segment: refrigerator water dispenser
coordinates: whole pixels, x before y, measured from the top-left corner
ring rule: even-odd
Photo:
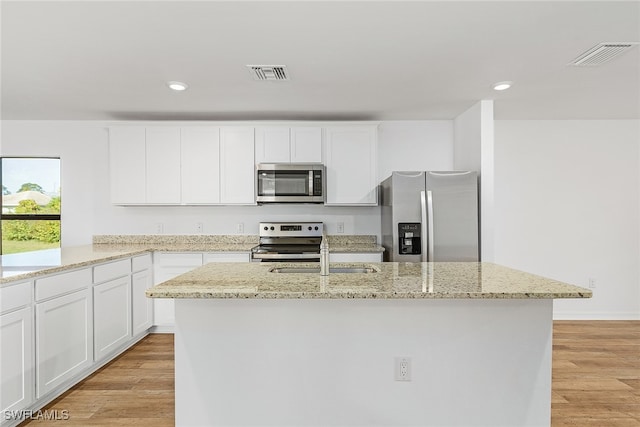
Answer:
[[[399,254],[421,255],[421,223],[398,223],[399,249]]]

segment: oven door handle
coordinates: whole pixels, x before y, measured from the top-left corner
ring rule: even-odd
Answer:
[[[258,259],[313,259],[317,259],[320,257],[319,253],[297,254],[258,254],[254,253],[251,258]]]

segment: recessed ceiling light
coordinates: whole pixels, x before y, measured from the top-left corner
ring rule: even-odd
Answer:
[[[177,81],[168,81],[167,84],[169,88],[175,91],[183,91],[187,89],[188,85],[185,83]]]
[[[501,91],[509,89],[512,86],[513,82],[509,81],[500,81],[502,82],[498,82],[493,85],[492,88],[497,91]]]

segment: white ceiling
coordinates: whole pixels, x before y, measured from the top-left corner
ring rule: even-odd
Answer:
[[[635,48],[599,67],[572,67],[567,63],[600,42],[640,42],[640,1],[409,1],[224,2],[220,1],[1,1],[1,83],[2,119],[215,120],[398,120],[452,119],[481,99],[495,99],[496,119],[640,119],[640,46]],[[287,65],[292,80],[284,82],[255,82],[246,68],[248,64]],[[164,83],[169,80],[187,81],[191,88],[180,93],[170,91]],[[516,82],[510,90],[498,93],[489,87],[502,79]]]

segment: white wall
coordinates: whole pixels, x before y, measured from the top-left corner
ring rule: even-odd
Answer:
[[[496,206],[495,261],[501,264],[586,287],[590,278],[595,280],[594,298],[587,300],[555,300],[554,311],[555,318],[640,318],[640,120],[608,121],[590,120],[586,121],[495,121],[495,200]]]
[[[378,135],[379,147],[378,153],[379,159],[378,177],[380,181],[386,179],[395,170],[413,171],[424,170],[451,170],[453,166],[453,120],[434,120],[432,121],[391,121],[383,122],[379,127]]]
[[[48,156],[61,158],[62,243],[66,246],[90,243],[93,229],[93,210],[94,200],[101,196],[96,192],[97,166],[106,162],[106,157],[99,157],[96,147],[106,143],[107,134],[104,127],[90,122],[73,122],[59,121],[37,122],[3,121],[1,133],[2,144],[0,156]]]
[[[454,119],[454,158],[453,166],[455,170],[475,170],[479,173],[480,227],[480,236],[481,244],[480,257],[482,261],[494,262],[494,220],[495,216],[494,189],[494,129],[493,100],[484,100],[478,102]]]
[[[156,224],[163,223],[164,234],[195,234],[195,223],[203,222],[205,234],[237,234],[236,225],[242,222],[245,234],[258,234],[258,221],[300,220],[325,222],[330,234],[337,234],[337,222],[344,222],[346,234],[380,234],[380,207],[329,207],[300,205],[183,207],[179,206],[155,207],[128,207],[112,206],[109,200],[108,143],[107,127],[114,123],[82,121],[73,122],[59,121],[3,121],[2,126],[2,156],[60,156],[62,160],[62,201],[63,208],[62,245],[67,246],[90,243],[93,234],[156,234]],[[384,174],[397,169],[447,169],[452,167],[452,121],[413,121],[409,122],[385,122],[380,125],[379,138],[379,172]],[[415,153],[407,158],[401,154],[407,151]]]

